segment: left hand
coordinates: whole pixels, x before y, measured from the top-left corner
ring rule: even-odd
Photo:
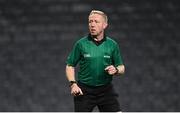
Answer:
[[[112,65],[108,66],[105,68],[106,73],[107,72],[109,73],[107,74],[113,75],[117,72],[116,68]]]

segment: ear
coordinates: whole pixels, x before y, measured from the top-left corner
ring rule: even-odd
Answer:
[[[108,25],[107,23],[104,23],[103,28],[106,29]]]

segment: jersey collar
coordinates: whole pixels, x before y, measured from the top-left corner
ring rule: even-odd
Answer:
[[[88,34],[88,40],[92,41],[94,43],[98,46],[101,45],[105,40],[106,42],[106,34],[104,34],[104,38],[100,41],[96,41],[92,38],[91,34]]]

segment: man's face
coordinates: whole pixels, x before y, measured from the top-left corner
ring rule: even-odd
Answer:
[[[98,14],[93,14],[89,16],[89,30],[91,35],[93,36],[97,36],[101,34],[102,33],[104,33],[104,30],[107,26],[107,24],[102,16]]]

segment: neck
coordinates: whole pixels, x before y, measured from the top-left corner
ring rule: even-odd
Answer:
[[[104,37],[104,33],[100,33],[100,34],[96,36],[91,36],[93,37],[95,41],[101,41]]]

